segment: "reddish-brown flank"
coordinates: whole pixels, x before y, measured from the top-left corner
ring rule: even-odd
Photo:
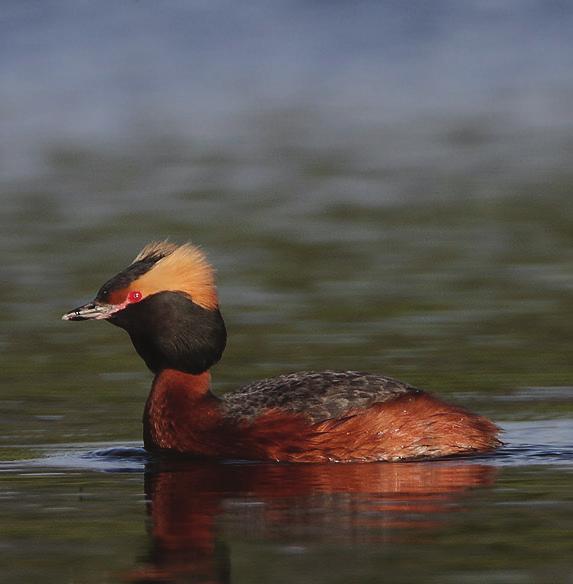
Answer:
[[[313,424],[306,416],[272,409],[249,421],[224,416],[218,399],[210,391],[210,373],[192,375],[173,370],[164,370],[157,376],[146,405],[144,417],[144,436],[146,448],[168,450],[211,457],[304,462],[395,461],[447,456],[465,453],[490,451],[499,446],[498,428],[485,418],[441,401],[427,393],[406,394],[391,401],[375,404],[365,409],[351,411],[341,418]]]

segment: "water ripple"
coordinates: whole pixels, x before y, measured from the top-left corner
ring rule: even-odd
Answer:
[[[486,455],[458,458],[454,461],[470,464],[477,463],[486,463],[496,467],[545,465],[568,466],[573,465],[573,420],[568,419],[519,422],[508,422],[502,425],[504,432],[504,446],[497,451]],[[148,465],[158,460],[157,456],[146,452],[140,443],[96,443],[59,445],[39,448],[42,456],[27,460],[18,460],[1,463],[0,468],[1,472],[36,472],[40,468],[48,470],[86,471],[86,470],[117,473],[144,471]],[[243,461],[225,461],[232,464],[239,464]]]

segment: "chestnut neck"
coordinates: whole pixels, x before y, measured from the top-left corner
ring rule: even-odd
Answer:
[[[203,455],[211,455],[213,449],[211,436],[219,419],[220,400],[210,390],[211,375],[208,370],[198,374],[187,373],[174,369],[162,369],[155,377],[145,408],[143,419],[145,447],[149,450],[166,449]]]
[[[171,369],[167,368],[160,371],[155,376],[152,387],[151,394],[159,394],[163,395],[172,391],[184,391],[190,398],[194,398],[200,399],[208,395],[212,395],[210,391],[211,381],[211,375],[209,370],[196,374],[184,372],[176,369]]]

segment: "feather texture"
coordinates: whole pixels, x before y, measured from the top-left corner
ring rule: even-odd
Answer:
[[[405,383],[385,376],[354,371],[332,371],[312,372],[300,371],[254,382],[222,396],[222,404],[225,414],[234,418],[252,420],[265,411],[276,409],[293,414],[302,414],[314,423],[345,416],[349,411],[365,409],[376,403],[387,402],[405,394],[418,395],[419,390]]]
[[[151,259],[159,258],[148,271],[131,283],[130,288],[140,290],[145,297],[163,291],[181,292],[191,297],[194,303],[209,310],[217,309],[218,301],[213,268],[208,262],[204,254],[199,248],[188,243],[179,245],[164,241],[150,243],[144,247],[134,259],[134,263],[147,261]]]

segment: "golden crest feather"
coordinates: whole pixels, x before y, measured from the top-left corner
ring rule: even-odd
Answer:
[[[148,257],[158,255],[165,256],[171,253],[176,250],[180,246],[165,239],[164,241],[159,241],[151,242],[143,247],[134,259],[132,263],[148,258]]]
[[[204,308],[211,310],[218,308],[218,301],[215,283],[214,270],[207,260],[203,252],[197,247],[189,243],[179,245],[166,241],[148,243],[137,255],[134,262],[155,256],[160,257],[150,270],[131,283],[130,289],[139,291],[145,296],[164,291],[182,292],[190,296],[194,303]]]

